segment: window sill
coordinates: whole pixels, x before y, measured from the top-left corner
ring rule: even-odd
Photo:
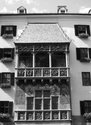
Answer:
[[[83,58],[85,59],[80,59],[80,62],[90,62],[90,59],[88,58]]]
[[[80,39],[81,38],[88,38],[90,36],[88,34],[82,33],[78,35]]]
[[[2,34],[3,38],[13,38],[13,34],[3,34],[3,36]]]
[[[4,62],[12,62],[13,60],[14,59],[10,58],[4,57],[6,58],[2,58],[1,61]]]
[[[11,86],[11,85],[6,83],[2,83],[0,86],[2,88],[10,88]]]

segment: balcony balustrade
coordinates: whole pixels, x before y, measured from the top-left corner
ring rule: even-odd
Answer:
[[[45,110],[41,111],[43,110],[39,111],[35,111],[31,110],[32,111],[15,111],[15,121],[49,121],[53,120],[51,121],[56,120],[62,120],[63,121],[67,120],[71,120],[71,110],[47,110],[43,111]]]
[[[24,77],[28,78],[29,77],[69,77],[69,68],[65,67],[60,67],[62,68],[58,67],[54,67],[50,68],[46,67],[47,68],[43,67],[37,67],[35,68],[16,68],[16,71],[15,76],[20,78]]]

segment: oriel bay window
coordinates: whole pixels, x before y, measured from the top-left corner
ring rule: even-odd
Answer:
[[[62,84],[59,84],[57,79],[53,80],[53,83],[48,84],[46,83],[49,83],[49,80],[44,80],[43,84],[42,82],[41,84],[41,80],[37,80],[35,85],[33,82],[32,84],[32,80],[27,80],[27,84],[25,83],[23,83],[20,81],[21,82],[17,84],[19,85],[18,88],[23,93],[20,95],[18,92],[18,90],[17,91],[16,102],[17,100],[16,104],[18,103],[19,105],[23,103],[24,103],[24,110],[20,111],[15,111],[17,116],[17,120],[24,121],[24,120],[33,121],[37,121],[58,120],[70,120],[71,116],[70,105],[69,88],[67,83],[63,80]],[[25,93],[26,93],[26,96],[21,98],[21,96],[25,96],[22,94]],[[24,84],[25,84],[27,85],[25,86]],[[23,88],[25,89],[21,90]],[[17,98],[18,95],[18,100]],[[31,81],[31,85],[30,83]]]

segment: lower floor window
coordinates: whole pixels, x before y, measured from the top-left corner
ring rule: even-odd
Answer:
[[[0,101],[0,113],[3,114],[8,114],[12,115],[13,107],[13,102],[5,101]]]

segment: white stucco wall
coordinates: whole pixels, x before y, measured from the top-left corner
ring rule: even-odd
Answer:
[[[71,92],[72,110],[72,114],[75,115],[80,115],[80,101],[83,100],[91,100],[91,88],[90,86],[86,86],[88,87],[82,85],[82,81],[81,72],[91,72],[91,62],[87,63],[83,63],[77,60],[76,59],[76,47],[91,47],[91,36],[87,39],[81,39],[75,36],[74,29],[74,25],[77,24],[83,24],[90,25],[90,29],[91,27],[91,16],[83,15],[64,15],[66,16],[60,15],[62,16],[54,15],[44,15],[46,16],[40,15],[42,16],[36,15],[37,16],[30,15],[26,16],[26,15],[24,16],[4,16],[0,17],[0,28],[2,24],[3,25],[17,25],[17,34],[20,35],[20,34],[27,24],[28,23],[41,23],[39,22],[46,23],[51,23],[51,22],[55,23],[59,23],[59,24],[64,30],[67,35],[71,38],[70,49],[70,75],[71,79],[70,80],[71,88]],[[1,62],[0,61],[0,66],[4,65],[3,66],[5,67],[6,65],[10,71],[14,71],[14,63],[10,64],[1,64]],[[6,92],[7,91],[8,96],[9,94],[14,100],[14,96],[11,95],[15,95],[14,94],[14,88],[11,88],[11,91],[9,90],[5,90],[5,94]],[[1,92],[0,90],[0,94],[1,96]],[[1,30],[0,32],[1,34]],[[12,93],[13,91],[13,94]]]

